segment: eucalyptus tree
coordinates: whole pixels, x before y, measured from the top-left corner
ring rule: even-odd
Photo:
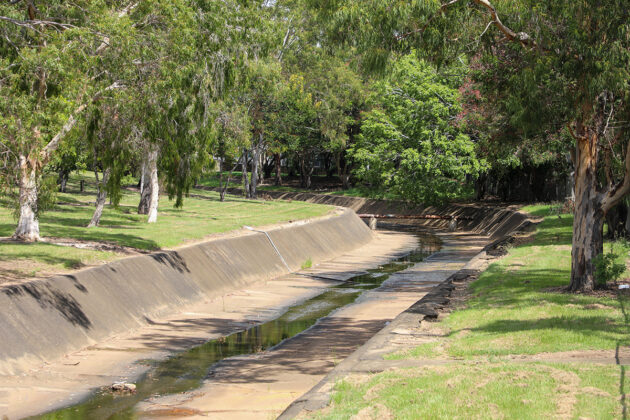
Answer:
[[[35,2],[31,0],[0,2],[0,142],[4,158],[2,176],[7,193],[15,196],[18,208],[18,225],[14,235],[16,239],[32,241],[39,239],[38,213],[43,210],[40,198],[43,192],[42,171],[88,107],[110,91],[120,88],[121,82],[110,79],[102,65],[101,55],[109,46],[106,29],[128,12],[128,6],[120,2],[102,2],[80,1],[70,3],[59,1]],[[16,184],[19,192],[14,194]]]
[[[244,148],[242,157],[243,167],[243,181],[247,196],[253,199],[257,198],[257,188],[260,162],[264,151],[270,130],[272,119],[277,110],[276,97],[281,81],[281,64],[270,56],[265,59],[254,59],[249,62],[243,85],[238,92],[237,101],[247,108],[251,139],[249,146]],[[247,169],[248,155],[251,155],[252,168],[250,181],[247,177]]]
[[[133,120],[136,117],[128,105],[130,101],[126,91],[122,90],[113,95],[102,99],[97,106],[93,106],[86,123],[85,136],[86,147],[91,157],[91,167],[94,173],[97,187],[97,194],[94,213],[87,227],[95,227],[99,225],[108,194],[112,205],[117,207],[122,197],[122,178],[128,170],[138,146],[138,132]],[[102,177],[98,178],[101,171]]]
[[[355,44],[365,53],[363,62],[366,67],[383,67],[393,51],[406,51],[415,46],[423,56],[441,62],[465,53],[482,63],[477,79],[483,82],[484,94],[492,100],[497,113],[503,113],[519,138],[537,138],[544,142],[551,135],[566,133],[575,140],[572,150],[575,178],[575,202],[570,291],[588,291],[594,288],[594,260],[603,250],[603,225],[606,214],[621,202],[630,189],[630,150],[628,146],[628,102],[630,71],[630,22],[627,2],[611,0],[595,2],[583,0],[562,0],[556,1],[528,0],[512,1],[468,0],[399,2],[392,0],[354,0],[345,2],[311,2],[321,9],[322,17],[331,23],[330,36],[337,41]]]
[[[250,141],[250,130],[251,124],[249,120],[249,116],[246,108],[239,104],[228,104],[221,101],[216,104],[215,119],[215,129],[217,133],[217,138],[218,146],[215,155],[220,159],[219,164],[219,177],[220,199],[221,203],[225,200],[225,196],[232,174],[239,164],[245,166],[248,162],[242,162],[242,150],[247,147]],[[225,182],[223,177],[226,169],[228,169],[228,173]]]

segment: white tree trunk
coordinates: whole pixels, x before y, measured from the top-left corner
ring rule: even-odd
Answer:
[[[14,239],[26,241],[35,241],[39,240],[39,225],[37,217],[37,175],[35,170],[32,166],[28,164],[25,156],[20,156],[20,173],[19,198],[19,204],[20,208],[18,224],[14,235]]]
[[[257,198],[257,187],[259,176],[260,152],[260,148],[262,141],[262,132],[259,136],[260,140],[258,142],[254,142],[252,150],[252,168],[251,173],[250,194],[250,198],[255,199]]]
[[[141,184],[140,189],[140,200],[138,208],[138,214],[149,214],[149,205],[151,193],[151,180],[149,174],[150,171],[148,163],[149,163],[149,156],[151,152],[148,148],[142,160]]]
[[[158,171],[157,167],[158,151],[157,147],[153,147],[150,151],[148,157],[148,169],[149,173],[148,175],[150,187],[149,186],[150,193],[148,215],[148,223],[155,223],[157,220],[158,211],[159,193]]]
[[[108,181],[111,172],[110,168],[106,168],[103,174],[103,177],[101,182],[98,181],[98,173],[95,169],[95,172],[98,188],[96,203],[96,207],[92,218],[90,222],[87,227],[89,228],[99,226],[100,221],[106,200],[107,196],[107,192],[106,185]]]

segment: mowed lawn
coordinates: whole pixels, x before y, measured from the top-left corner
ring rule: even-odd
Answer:
[[[60,238],[83,241],[92,241],[128,247],[143,251],[174,248],[191,241],[200,240],[210,235],[240,229],[244,225],[260,226],[326,215],[333,207],[298,202],[250,200],[227,196],[225,202],[220,202],[218,193],[197,190],[185,199],[183,208],[177,210],[167,196],[161,196],[157,223],[151,224],[146,223],[146,216],[137,214],[139,194],[133,191],[124,191],[122,200],[117,209],[107,204],[98,228],[86,228],[93,214],[96,190],[93,174],[83,173],[74,175],[68,184],[67,193],[59,193],[57,198],[58,204],[51,210],[43,214],[40,219],[40,235],[44,238]],[[45,275],[109,261],[123,255],[116,252],[62,246],[44,242],[27,244],[3,241],[0,245],[0,278],[9,279],[32,276]],[[0,210],[0,237],[9,237],[13,234],[16,222],[11,209],[4,205]],[[79,181],[84,180],[84,192],[79,192]]]
[[[360,413],[360,418],[430,419],[511,418],[527,419],[556,418],[612,419],[625,417],[628,385],[627,366],[615,364],[615,354],[630,346],[630,297],[626,294],[601,293],[592,295],[578,295],[559,292],[558,288],[569,284],[572,216],[552,214],[549,205],[527,206],[525,211],[544,218],[533,241],[510,249],[508,255],[490,266],[470,287],[466,303],[429,329],[436,337],[417,347],[387,355],[385,359],[413,359],[418,368],[398,369],[357,379],[349,377],[337,384],[331,406],[312,415],[317,418],[336,419],[348,418]],[[629,248],[620,242],[616,247],[621,262],[627,260]],[[593,357],[604,355],[608,363],[592,363]]]

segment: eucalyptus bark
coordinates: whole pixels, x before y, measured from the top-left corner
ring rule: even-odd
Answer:
[[[39,225],[37,215],[37,172],[33,165],[29,163],[27,158],[23,155],[19,157],[19,168],[20,172],[19,187],[19,216],[17,228],[13,236],[14,239],[25,241],[35,241],[39,240]]]
[[[304,188],[310,189],[312,184],[312,176],[314,169],[312,164],[309,165],[305,157],[301,156],[300,159],[301,184],[301,186]]]
[[[87,227],[89,228],[98,226],[103,212],[107,196],[107,191],[106,186],[111,172],[110,168],[106,168],[103,173],[102,179],[99,183],[98,171],[99,170],[95,169],[95,176],[97,183],[97,192],[96,207],[94,212],[92,218]]]
[[[242,174],[243,190],[246,197],[246,198],[250,198],[250,188],[248,176],[247,162],[248,158],[248,153],[247,149],[243,149],[242,166]]]
[[[345,151],[338,153],[337,160],[337,164],[338,176],[342,184],[342,189],[347,190],[350,186],[349,179],[350,177],[349,172],[348,161],[345,155]]]
[[[280,154],[276,153],[275,155],[274,153],[275,169],[275,185],[278,186],[282,185],[281,164],[281,159]]]
[[[597,166],[598,154],[598,137],[594,134],[589,135],[585,133],[585,135],[581,135],[577,142],[575,176],[575,210],[573,224],[571,279],[569,287],[570,291],[590,292],[595,288],[594,268],[594,259],[603,252],[603,227],[605,215],[602,205],[603,195],[598,192]]]
[[[60,192],[65,193],[67,189],[67,182],[69,178],[69,171],[60,168],[58,176],[59,190]]]
[[[148,215],[147,223],[153,223],[157,222],[158,211],[159,195],[159,183],[157,165],[158,151],[156,147],[150,151],[149,156],[149,161],[148,165],[149,169],[150,193]]]
[[[258,142],[254,141],[253,149],[251,177],[250,190],[250,198],[255,199],[257,198],[257,187],[259,175],[259,169],[261,154],[261,150],[263,138],[262,132],[258,134]]]
[[[630,144],[626,146],[625,163],[625,172],[623,180],[616,184],[609,178],[605,187],[599,188],[598,171],[598,152],[600,139],[605,131],[603,113],[600,113],[593,128],[586,128],[579,123],[577,133],[571,132],[577,143],[575,159],[575,170],[574,174],[575,184],[575,206],[573,227],[571,281],[568,290],[578,292],[589,292],[595,288],[595,272],[594,261],[603,251],[603,226],[607,213],[620,203],[630,191]],[[607,172],[611,168],[605,168]]]
[[[220,168],[220,177],[219,181],[220,195],[220,202],[224,202],[225,201],[225,197],[229,184],[232,174],[237,167],[238,166],[238,162],[235,164],[233,168],[229,171],[228,176],[225,182],[225,184],[223,184],[223,163],[222,161]]]
[[[148,223],[154,223],[157,219],[159,196],[159,188],[157,162],[158,160],[159,150],[156,145],[152,145],[146,148],[142,164],[140,201],[138,208],[138,214],[144,214],[148,215]]]
[[[148,156],[145,155],[142,162],[141,172],[140,187],[140,201],[138,207],[138,214],[148,214],[149,210],[150,192],[150,181],[148,165]]]

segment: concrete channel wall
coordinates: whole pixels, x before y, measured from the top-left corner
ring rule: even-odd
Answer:
[[[523,225],[528,223],[528,216],[522,213],[502,207],[485,206],[473,204],[452,204],[441,207],[427,207],[407,203],[400,201],[391,201],[362,198],[310,193],[292,192],[260,191],[261,195],[274,199],[303,201],[311,203],[332,205],[350,208],[358,214],[380,214],[413,215],[429,214],[444,216],[451,216],[459,218],[458,223],[458,230],[487,235],[494,239],[502,237],[515,230],[519,230]],[[423,225],[438,229],[447,229],[450,220],[440,219],[427,219],[420,221]],[[237,188],[227,190],[231,195],[242,195],[242,190]]]
[[[0,287],[0,373],[8,374],[17,373],[43,361],[52,360],[116,334],[146,325],[154,318],[174,313],[191,303],[222,294],[225,290],[243,287],[256,281],[266,280],[287,274],[287,269],[264,233],[253,233],[241,236],[213,240],[181,249],[128,258],[70,275]],[[372,233],[352,210],[345,210],[342,214],[306,223],[296,223],[267,231],[291,269],[296,270],[309,258],[315,262],[331,258],[367,243],[372,239]]]

